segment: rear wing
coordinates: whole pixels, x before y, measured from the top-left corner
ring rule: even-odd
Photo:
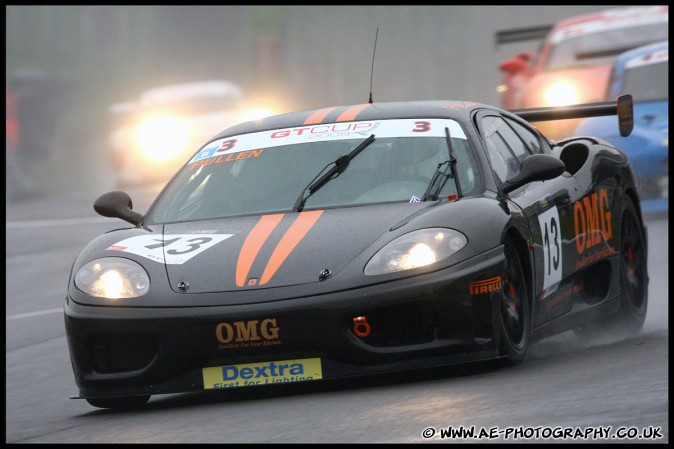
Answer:
[[[627,94],[618,97],[615,102],[602,102],[581,104],[559,107],[546,107],[510,110],[508,111],[529,122],[583,118],[613,115],[617,115],[620,133],[621,136],[625,137],[629,136],[633,128],[633,100],[631,95]]]
[[[539,40],[544,38],[554,26],[554,24],[546,25],[531,27],[512,29],[499,31],[495,33],[495,42],[496,46],[508,43],[518,42],[532,40]]]

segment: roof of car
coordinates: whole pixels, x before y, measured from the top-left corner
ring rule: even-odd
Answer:
[[[314,125],[365,120],[380,120],[404,118],[450,118],[462,121],[468,120],[472,111],[481,108],[500,109],[486,104],[467,101],[435,100],[422,100],[420,101],[408,101],[358,104],[337,106],[294,112],[268,117],[261,120],[243,123],[229,128],[218,135],[218,138],[239,134],[269,130]]]
[[[609,9],[601,11],[579,15],[559,21],[555,26],[557,30],[580,24],[586,24],[594,22],[605,25],[612,24],[619,24],[630,25],[633,21],[653,19],[668,19],[668,5],[648,5],[646,6],[639,6]]]
[[[661,41],[659,42],[647,45],[630,50],[620,55],[617,64],[621,64],[628,68],[637,66],[663,62],[668,62],[668,41]]]

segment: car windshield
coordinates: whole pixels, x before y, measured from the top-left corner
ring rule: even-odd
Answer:
[[[657,41],[668,39],[668,22],[659,23],[622,28],[610,29],[606,31],[581,34],[577,37],[563,39],[554,44],[545,66],[547,71],[602,65],[612,64],[616,56],[628,50]]]
[[[633,96],[634,101],[643,101],[664,100],[668,99],[668,87],[669,83],[668,76],[668,61],[664,61],[659,63],[635,66],[624,71],[623,80],[621,91],[618,95],[629,94]]]
[[[150,223],[164,223],[286,211],[293,211],[298,198],[314,180],[331,167],[337,159],[349,153],[373,133],[376,139],[351,160],[347,168],[306,198],[303,209],[338,207],[391,202],[417,202],[421,200],[439,164],[450,159],[445,128],[449,129],[452,149],[457,159],[456,166],[463,196],[478,190],[480,179],[474,154],[460,126],[455,121],[435,119],[421,120],[405,119],[331,124],[267,131],[230,137],[216,140],[205,146],[188,162],[165,190],[148,215]],[[440,193],[441,197],[457,193],[455,179],[448,179]],[[303,135],[307,129],[326,130],[321,134]],[[424,132],[400,132],[405,128],[423,130]]]

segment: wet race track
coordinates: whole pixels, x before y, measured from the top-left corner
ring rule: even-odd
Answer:
[[[62,314],[69,269],[78,251],[93,237],[124,222],[95,215],[92,201],[102,192],[96,191],[52,199],[44,198],[7,205],[6,256],[6,443],[314,443],[515,442],[668,442],[668,217],[648,219],[650,285],[649,308],[644,329],[637,337],[608,336],[604,341],[584,342],[570,332],[534,344],[528,361],[514,368],[490,363],[344,381],[241,390],[214,394],[199,393],[154,396],[143,410],[116,412],[94,408],[85,401],[69,399],[77,394],[69,359]],[[155,190],[129,190],[137,210],[145,213]],[[472,431],[483,437],[462,439],[459,434],[448,434],[448,428],[456,432]]]

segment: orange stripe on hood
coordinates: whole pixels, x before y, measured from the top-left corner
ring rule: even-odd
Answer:
[[[273,276],[296,246],[314,225],[323,212],[322,210],[301,212],[295,221],[284,235],[271,256],[260,280],[260,285],[267,283]]]
[[[244,286],[250,269],[260,249],[271,233],[283,218],[285,214],[275,214],[262,216],[251,232],[248,235],[242,247],[238,258],[236,272],[236,284],[239,288]]]
[[[320,124],[327,115],[334,110],[338,108],[334,107],[330,107],[328,108],[321,109],[314,112],[306,119],[304,123],[305,125]]]
[[[365,109],[370,106],[370,103],[353,106],[348,109],[340,114],[336,121],[338,122],[345,121],[350,121],[355,120],[358,114]]]

